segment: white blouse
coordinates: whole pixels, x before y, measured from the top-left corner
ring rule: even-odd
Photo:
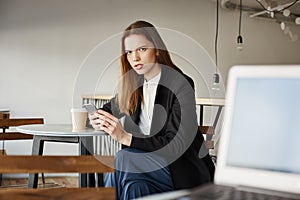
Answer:
[[[160,73],[150,80],[144,80],[143,88],[143,92],[144,104],[142,104],[142,107],[140,116],[140,120],[139,125],[140,129],[144,135],[149,135],[150,133],[151,124],[152,120],[154,105],[155,98],[156,94],[157,87],[161,76],[161,73]]]

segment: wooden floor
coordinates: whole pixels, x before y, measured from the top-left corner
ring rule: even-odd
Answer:
[[[66,177],[46,177],[45,180],[45,185],[42,184],[42,180],[40,178],[38,182],[38,187],[48,188],[59,187],[78,187],[78,177],[73,177],[70,176]],[[9,179],[3,178],[1,187],[0,188],[13,187],[22,188],[26,188],[27,186],[28,181],[27,178]]]

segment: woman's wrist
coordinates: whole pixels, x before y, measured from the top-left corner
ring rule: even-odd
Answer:
[[[131,145],[132,138],[132,134],[127,132],[124,132],[124,134],[119,142],[120,143],[124,145],[129,146]]]

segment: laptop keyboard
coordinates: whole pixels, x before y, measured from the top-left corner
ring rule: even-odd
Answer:
[[[179,200],[194,200],[198,199],[205,200],[211,199],[210,200],[240,200],[280,200],[284,199],[285,200],[294,199],[296,198],[291,198],[275,196],[267,194],[263,194],[259,193],[251,192],[240,190],[238,190],[232,187],[224,186],[212,185],[202,189],[193,191],[190,195],[185,197],[179,198]],[[298,198],[295,199],[300,199],[300,197]]]

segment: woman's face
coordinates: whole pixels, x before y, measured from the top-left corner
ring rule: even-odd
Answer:
[[[161,69],[159,64],[156,61],[156,49],[154,49],[154,45],[143,35],[137,34],[132,34],[125,38],[124,43],[126,56],[128,61],[133,69],[139,74],[143,74],[145,79],[148,80],[152,79],[155,76],[159,73]]]

